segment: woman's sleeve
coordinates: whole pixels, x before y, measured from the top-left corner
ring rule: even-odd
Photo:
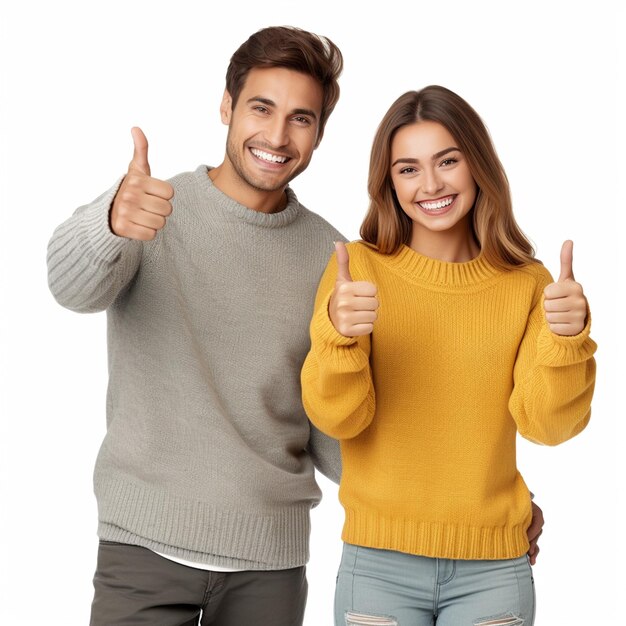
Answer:
[[[551,331],[545,319],[543,290],[552,280],[547,270],[543,270],[534,299],[535,304],[529,316],[527,326],[517,354],[514,370],[514,386],[509,402],[509,409],[516,422],[520,434],[525,438],[540,444],[556,445],[574,437],[586,427],[590,417],[596,370],[594,355],[597,346],[590,336],[591,315],[588,310],[586,327],[577,336],[560,336]]]
[[[333,255],[323,275],[318,289],[313,317],[310,325],[311,347],[303,366],[301,377],[304,408],[311,421],[324,433],[337,439],[348,439],[356,436],[370,424],[374,414],[375,400],[369,357],[370,353],[370,335],[359,337],[345,337],[337,332],[331,322],[328,311],[329,300],[333,291],[337,274],[337,264],[335,255]]]

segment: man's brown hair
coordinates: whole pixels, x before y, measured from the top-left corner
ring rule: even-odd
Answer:
[[[249,37],[232,55],[226,75],[226,88],[232,99],[233,110],[249,73],[252,68],[282,67],[310,75],[320,83],[323,89],[323,101],[318,133],[317,144],[321,140],[326,122],[338,101],[340,92],[338,78],[343,68],[343,57],[338,47],[329,39],[296,27],[280,26],[261,29]]]

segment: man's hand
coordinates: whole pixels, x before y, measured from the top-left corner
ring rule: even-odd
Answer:
[[[167,182],[151,177],[151,172],[148,160],[148,141],[140,128],[135,127],[131,130],[134,146],[134,153],[126,175],[115,197],[110,215],[110,224],[112,232],[118,236],[138,240],[148,241],[154,239],[158,231],[165,226],[166,219],[172,212],[171,200],[174,194],[172,186]]]
[[[338,265],[338,272],[335,287],[329,303],[329,313],[332,324],[339,333],[347,337],[354,337],[366,335],[372,333],[374,322],[377,318],[376,311],[379,305],[376,295],[377,287],[372,283],[364,281],[353,281],[349,269],[349,256],[345,244],[337,241],[335,245]]]
[[[547,285],[544,291],[544,306],[546,319],[552,332],[558,335],[572,336],[581,333],[585,326],[587,313],[587,301],[584,295],[582,286],[575,281],[572,267],[573,257],[573,241],[565,241],[562,247],[560,258],[561,268],[558,281]]]
[[[531,503],[532,509],[532,516],[531,523],[527,531],[530,546],[528,552],[529,559],[531,565],[535,565],[540,549],[537,542],[543,531],[544,520],[543,513],[540,507],[533,502]]]

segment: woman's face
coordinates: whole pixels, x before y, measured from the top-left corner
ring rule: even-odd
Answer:
[[[413,222],[412,241],[432,237],[436,232],[439,241],[444,234],[467,236],[471,229],[469,214],[476,200],[477,187],[466,160],[449,131],[441,123],[430,121],[422,121],[400,128],[395,134],[391,147],[391,178],[400,206]]]

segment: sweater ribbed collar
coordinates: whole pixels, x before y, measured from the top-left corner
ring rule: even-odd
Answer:
[[[502,273],[502,272],[489,263],[481,254],[477,257],[467,262],[457,263],[442,261],[421,255],[406,245],[402,245],[398,252],[392,255],[378,255],[381,261],[397,272],[402,274],[409,280],[441,287],[467,287],[480,284]]]
[[[198,183],[202,189],[208,196],[211,203],[238,218],[250,224],[267,228],[280,228],[292,223],[298,216],[300,206],[296,196],[290,187],[286,187],[287,205],[282,211],[269,214],[253,210],[239,203],[218,189],[208,175],[209,170],[214,168],[201,164],[195,171]]]

